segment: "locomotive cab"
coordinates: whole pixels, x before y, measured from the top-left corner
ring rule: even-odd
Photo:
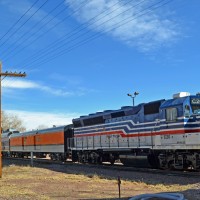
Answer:
[[[189,96],[185,101],[183,105],[183,114],[184,118],[189,118],[195,116],[200,115],[200,97],[199,95],[197,96]]]
[[[165,115],[163,115],[163,121],[160,127],[160,143],[156,147],[158,154],[159,164],[161,168],[168,168],[185,169],[189,168],[198,169],[200,168],[200,110],[200,95],[191,95],[188,93],[183,94],[179,93],[174,96],[174,98],[166,101],[161,105],[161,111],[163,111]]]

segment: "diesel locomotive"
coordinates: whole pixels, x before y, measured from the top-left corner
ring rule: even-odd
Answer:
[[[14,156],[24,156],[34,152],[36,156],[46,156],[48,153],[52,159],[66,160],[67,158],[71,158],[73,162],[90,163],[101,163],[106,161],[112,164],[119,159],[124,165],[141,166],[149,166],[155,168],[159,168],[166,169],[170,168],[181,169],[200,169],[200,94],[192,95],[186,92],[182,92],[174,95],[172,99],[167,100],[163,99],[146,103],[142,103],[136,106],[125,106],[117,110],[107,110],[80,117],[72,120],[72,125],[68,125],[61,127],[56,127],[43,130],[39,130],[22,133],[2,133],[2,149],[4,154]]]

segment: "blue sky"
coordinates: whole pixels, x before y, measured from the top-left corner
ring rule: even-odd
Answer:
[[[3,71],[27,72],[27,78],[6,78],[2,81],[3,91],[2,108],[7,112],[18,115],[23,121],[27,129],[34,129],[41,125],[47,126],[67,124],[74,118],[83,115],[109,109],[118,109],[122,106],[132,105],[132,99],[126,95],[136,91],[140,93],[135,100],[135,104],[162,99],[170,99],[174,93],[185,91],[195,94],[200,91],[198,83],[199,74],[200,30],[200,15],[199,10],[200,4],[198,0],[187,1],[179,0],[138,0],[134,1],[128,0],[43,0],[0,0],[0,19],[1,23],[0,36],[0,59],[3,65]]]

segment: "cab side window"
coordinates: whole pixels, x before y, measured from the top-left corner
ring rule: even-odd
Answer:
[[[184,114],[185,117],[188,118],[190,117],[190,109],[189,105],[185,105]]]
[[[166,111],[166,120],[169,121],[176,121],[177,119],[177,108],[167,108]]]

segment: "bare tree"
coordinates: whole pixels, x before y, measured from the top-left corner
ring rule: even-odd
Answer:
[[[21,132],[25,131],[27,129],[23,126],[23,122],[22,121],[18,116],[6,113],[3,110],[2,112],[2,129],[4,130],[11,129],[15,129]]]
[[[40,125],[35,129],[38,129],[39,130],[48,128],[49,127],[43,124],[42,124]]]

